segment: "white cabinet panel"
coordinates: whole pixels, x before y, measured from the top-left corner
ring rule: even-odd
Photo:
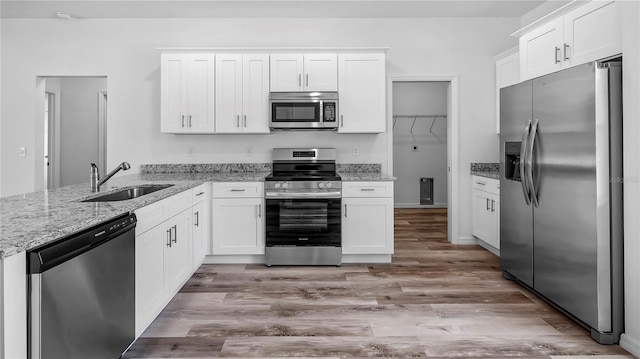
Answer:
[[[622,43],[619,8],[619,4],[615,2],[593,1],[564,16],[565,47],[564,60],[573,66],[614,55],[622,52]]]
[[[269,70],[269,55],[263,54],[221,54],[216,56],[216,133],[269,133],[268,118]]]
[[[500,204],[499,195],[499,180],[476,176],[472,176],[473,182],[473,200],[472,227],[474,236],[497,249],[499,249],[500,245],[499,237],[500,231],[500,216],[499,208]]]
[[[343,198],[343,218],[342,227],[343,241],[342,246],[343,254],[388,254],[393,253],[393,198]]]
[[[581,6],[525,33],[519,39],[520,49],[521,81],[537,77],[566,68],[616,55],[622,53],[621,19],[619,3],[614,1],[597,1],[593,0],[585,3]]]
[[[162,309],[165,304],[165,297],[166,293],[165,284],[165,247],[167,247],[168,235],[164,226],[159,225],[148,231],[142,234],[136,234],[136,256],[135,269],[136,291],[135,295],[136,301],[136,337],[140,335]]]
[[[221,254],[264,254],[264,202],[263,198],[214,198],[212,208],[212,229],[213,247],[212,251],[214,255]]]
[[[337,91],[337,57],[336,53],[328,54],[308,53],[310,54],[271,54],[271,61],[270,70],[271,74],[270,87],[272,92],[324,91]]]
[[[161,54],[161,132],[168,133],[214,133],[214,54]]]
[[[339,113],[340,121],[338,131],[342,133],[378,133],[385,132],[386,127],[385,116],[386,91],[385,58],[384,54],[339,54],[338,59],[338,89],[340,98]]]

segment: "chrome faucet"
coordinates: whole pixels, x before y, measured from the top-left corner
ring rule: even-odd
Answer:
[[[98,167],[95,163],[91,163],[91,192],[99,192],[100,186],[114,175],[120,170],[126,170],[130,169],[130,164],[127,162],[122,162],[121,164],[108,174],[102,179],[100,179],[99,171]]]

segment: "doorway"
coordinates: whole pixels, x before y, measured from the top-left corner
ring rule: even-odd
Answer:
[[[37,112],[35,151],[42,154],[42,161],[36,161],[36,178],[42,178],[41,182],[36,180],[35,190],[54,189],[58,187],[88,182],[90,163],[96,163],[103,174],[106,170],[107,82],[107,78],[103,76],[91,77],[66,76],[62,77],[53,77],[43,76],[37,78],[36,89],[38,111]]]
[[[447,221],[447,239],[454,244],[458,244],[458,216],[457,141],[458,133],[457,118],[458,86],[456,76],[434,76],[396,77],[390,76],[388,86],[388,112],[389,146],[392,150],[389,160],[394,175],[397,179],[394,185],[395,208],[439,208],[446,209]]]

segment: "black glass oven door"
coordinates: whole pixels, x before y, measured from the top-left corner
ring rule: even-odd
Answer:
[[[341,199],[266,199],[266,246],[341,246]]]

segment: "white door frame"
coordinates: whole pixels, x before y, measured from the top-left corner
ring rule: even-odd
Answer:
[[[448,174],[447,178],[448,224],[448,241],[456,245],[460,242],[459,237],[459,190],[458,167],[458,138],[459,134],[458,117],[458,81],[457,76],[453,75],[397,76],[391,75],[387,77],[387,137],[388,173],[393,174],[393,82],[449,82],[448,96],[447,147],[447,157]]]
[[[98,166],[101,172],[107,174],[107,153],[106,149],[107,139],[107,109],[108,105],[107,96],[107,91],[99,91],[98,94]]]

